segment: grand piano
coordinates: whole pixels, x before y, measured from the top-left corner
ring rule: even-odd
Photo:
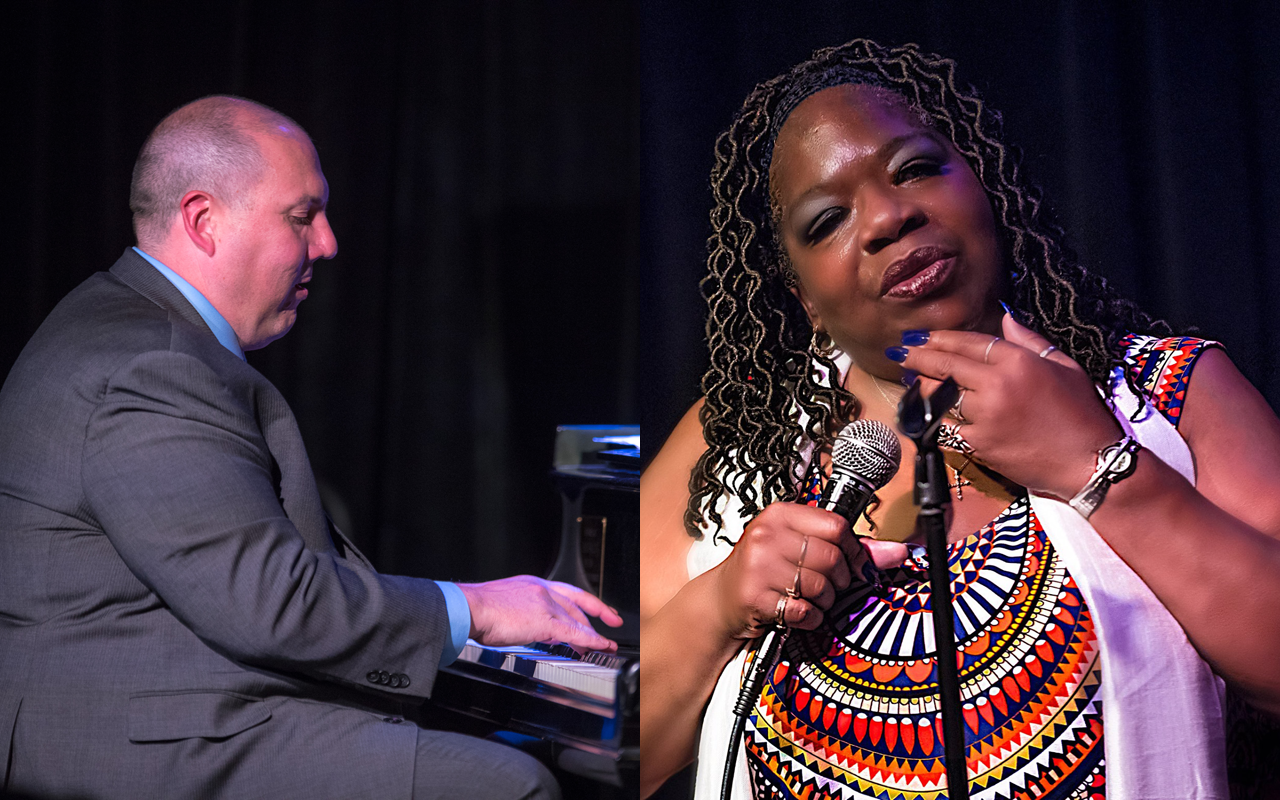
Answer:
[[[563,501],[560,552],[548,577],[589,590],[619,611],[625,624],[615,629],[596,622],[598,631],[619,643],[618,653],[579,653],[564,645],[533,643],[524,647],[493,648],[469,641],[457,661],[441,670],[433,695],[433,703],[496,728],[541,740],[558,768],[600,784],[600,797],[624,797],[636,794],[638,758],[639,630],[639,426],[561,426],[557,430],[552,476]]]

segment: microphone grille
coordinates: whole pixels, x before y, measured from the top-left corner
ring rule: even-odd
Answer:
[[[858,475],[876,489],[882,488],[897,471],[901,458],[901,446],[898,438],[886,424],[875,420],[859,419],[845,426],[838,435],[832,449],[833,467]]]

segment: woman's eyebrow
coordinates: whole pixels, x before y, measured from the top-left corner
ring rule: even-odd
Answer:
[[[934,132],[927,130],[917,130],[891,138],[875,150],[872,155],[873,160],[880,163],[887,163],[895,153],[914,140],[923,139],[932,144],[941,144],[940,138]],[[811,186],[795,199],[794,204],[799,204],[811,196],[826,193],[836,177],[833,175]]]
[[[939,144],[937,136],[932,131],[924,130],[919,130],[892,138],[876,150],[875,155],[880,161],[886,161],[896,152],[909,142],[922,138],[933,144]]]

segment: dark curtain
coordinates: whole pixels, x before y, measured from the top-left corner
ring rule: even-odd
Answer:
[[[638,230],[637,43],[632,8],[624,2],[236,2],[207,6],[101,0],[69,4],[35,3],[7,11],[4,33],[8,145],[4,159],[5,294],[0,315],[0,375],[58,299],[93,272],[107,268],[133,242],[127,205],[130,170],[144,137],[166,112],[201,95],[230,92],[266,103],[297,119],[312,134],[331,188],[330,216],[341,248],[335,261],[321,262],[293,332],[248,359],[284,392],[297,416],[328,505],[338,522],[385,571],[469,580],[549,571],[559,539],[560,502],[549,476],[555,425],[566,423],[633,423],[639,418],[636,393]]]
[[[776,3],[751,0],[715,6],[660,0],[643,4],[640,29],[643,131],[646,144],[643,218],[644,265],[640,285],[648,339],[641,356],[646,457],[650,457],[697,395],[705,354],[701,327],[704,310],[696,285],[703,268],[713,142],[754,84],[778,74],[816,49],[864,36],[892,44],[910,42],[957,60],[960,80],[976,85],[990,104],[1004,112],[1007,137],[1025,150],[1025,168],[1045,193],[1083,262],[1178,329],[1221,340],[1236,363],[1273,405],[1280,408],[1273,313],[1280,291],[1280,68],[1272,52],[1280,30],[1280,7],[1264,2],[1066,2],[1038,3],[929,0]]]

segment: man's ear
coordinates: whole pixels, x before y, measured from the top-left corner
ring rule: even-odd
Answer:
[[[790,292],[796,297],[804,309],[810,321],[814,331],[825,331],[825,327],[822,324],[820,315],[807,297],[801,284],[797,281],[789,287]]]
[[[206,192],[199,190],[191,190],[180,199],[179,213],[184,232],[196,248],[210,257],[214,256],[216,248],[213,233],[213,223],[212,214],[213,198]]]

